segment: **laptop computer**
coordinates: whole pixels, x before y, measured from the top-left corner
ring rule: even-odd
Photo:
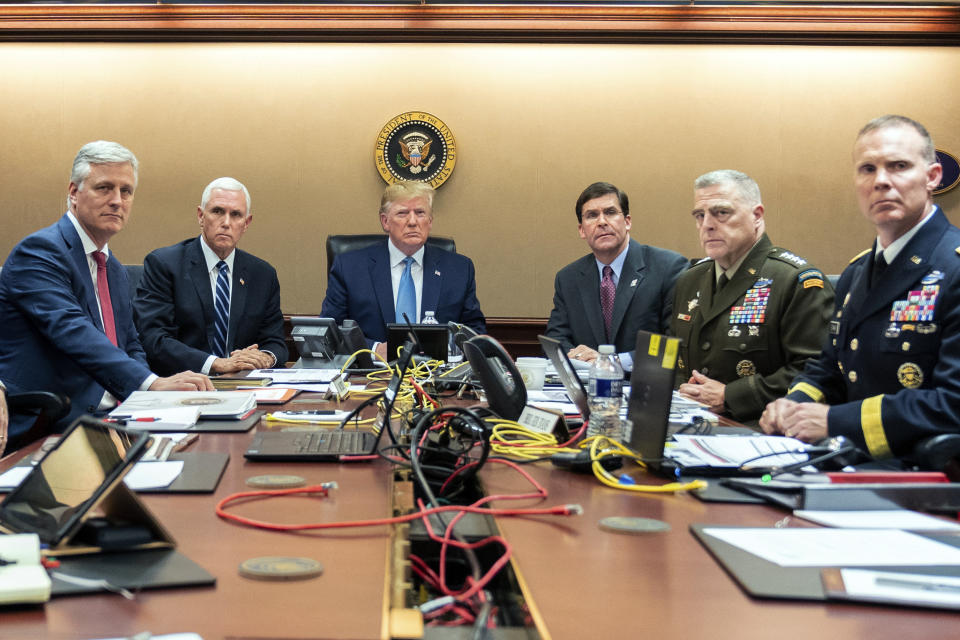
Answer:
[[[560,380],[572,402],[577,406],[583,422],[587,421],[590,415],[589,402],[587,391],[562,345],[559,341],[540,334],[538,338],[544,352],[550,360],[554,367]]]
[[[74,535],[82,526],[88,515],[97,508],[143,454],[147,447],[150,435],[145,432],[130,430],[82,415],[71,425],[17,487],[0,502],[0,531],[11,533],[35,532],[44,544],[52,548]]]
[[[448,360],[449,329],[446,324],[415,324],[391,323],[386,326],[388,331],[387,344],[387,359],[392,360],[400,346],[404,345],[411,331],[413,332],[422,350],[419,355],[425,355],[432,359],[445,362]]]
[[[633,424],[627,445],[645,460],[650,470],[666,477],[675,478],[681,475],[721,477],[760,475],[767,469],[742,469],[738,466],[707,466],[685,467],[671,456],[666,444],[671,437],[670,412],[680,339],[642,331],[638,331],[631,378],[631,391],[628,408],[628,418]],[[755,431],[742,427],[712,427],[714,435],[756,435]]]
[[[244,458],[253,461],[292,462],[338,462],[343,457],[376,455],[381,433],[390,426],[389,422],[395,399],[413,356],[413,350],[409,342],[404,345],[398,365],[399,374],[395,371],[385,390],[373,431],[354,429],[344,429],[344,424],[337,428],[300,431],[260,432],[256,434],[244,454]]]

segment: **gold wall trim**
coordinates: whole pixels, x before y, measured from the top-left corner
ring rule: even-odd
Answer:
[[[676,5],[610,6],[318,5],[0,5],[0,40],[31,41],[319,41],[574,42],[747,43],[960,45],[960,6],[912,5],[870,5],[840,6],[793,5],[707,6]]]

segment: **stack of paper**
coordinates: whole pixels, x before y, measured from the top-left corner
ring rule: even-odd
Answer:
[[[133,429],[148,431],[182,431],[195,425],[200,415],[200,407],[180,407],[160,409],[148,409],[132,410],[121,413],[119,408],[111,414],[111,419],[126,422],[126,426]]]
[[[144,417],[163,417],[166,411],[186,408],[199,410],[200,419],[241,419],[255,409],[256,401],[253,393],[229,391],[217,392],[159,391],[135,391],[128,398],[109,414],[111,418],[119,420],[121,416],[138,414]]]
[[[37,534],[0,535],[0,558],[10,563],[0,567],[0,603],[36,603],[45,602],[50,599],[51,581],[45,569],[40,562],[40,542]]]

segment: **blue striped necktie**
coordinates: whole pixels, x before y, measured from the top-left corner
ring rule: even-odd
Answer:
[[[409,317],[412,324],[418,321],[416,310],[416,293],[414,284],[412,278],[411,270],[414,259],[409,256],[403,260],[404,268],[399,284],[395,309],[396,323],[405,323],[404,313]]]
[[[229,267],[222,259],[216,266],[219,271],[216,284],[215,311],[216,315],[215,324],[214,347],[215,355],[219,357],[228,357],[227,348],[227,336],[229,320],[230,292]]]

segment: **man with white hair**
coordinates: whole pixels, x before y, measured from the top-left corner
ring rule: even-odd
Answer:
[[[160,378],[149,369],[132,318],[127,274],[106,243],[125,226],[131,211],[137,180],[137,159],[128,149],[114,142],[98,141],[85,144],[75,157],[68,188],[67,211],[55,224],[27,236],[13,249],[0,274],[0,377],[10,394],[31,391],[47,391],[65,394],[71,401],[69,413],[54,427],[61,430],[80,414],[107,410],[136,390],[213,390],[207,376],[183,370],[183,362],[174,370],[183,372]],[[8,433],[12,439],[26,432],[33,422],[28,416],[13,416]]]
[[[220,374],[283,365],[288,355],[284,340],[279,283],[275,269],[268,263],[236,247],[252,221],[250,195],[245,186],[234,178],[224,177],[212,181],[204,190],[196,214],[202,234],[171,246],[155,250],[146,257],[134,304],[135,319],[149,361],[154,370],[161,372],[171,371],[186,365],[204,373]]]
[[[833,288],[816,267],[786,249],[775,247],[765,233],[764,208],[756,181],[738,170],[717,170],[700,176],[694,183],[694,205],[692,213],[706,258],[680,276],[676,287],[670,331],[683,339],[678,367],[680,391],[708,405],[713,410],[746,422],[758,419],[767,403],[785,394],[788,386],[809,359],[816,357],[825,338],[833,301]]]

